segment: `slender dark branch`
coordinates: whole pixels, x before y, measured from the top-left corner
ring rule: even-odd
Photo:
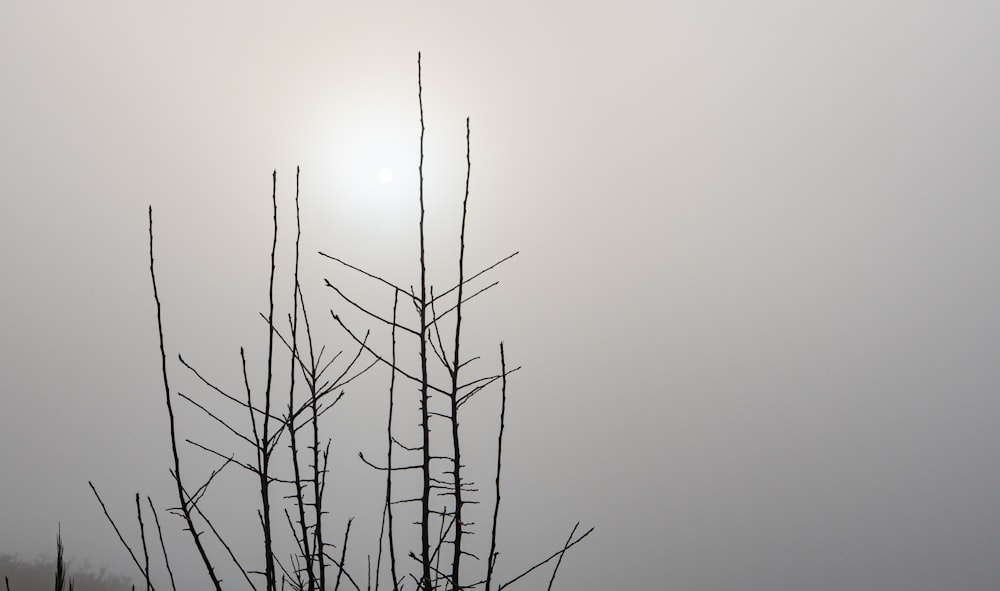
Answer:
[[[498,281],[488,285],[462,300],[436,317],[431,323],[436,323],[451,312],[456,310],[460,303],[465,303],[495,286],[499,284]]]
[[[338,565],[339,569],[335,584],[334,591],[338,591],[341,581],[341,575],[346,574],[345,567],[345,562],[349,539],[349,535],[353,519],[351,517],[348,521],[345,531],[344,539],[341,550],[342,550],[340,560]],[[360,591],[360,589],[350,576],[348,573],[348,578],[358,591]]]
[[[184,400],[203,411],[207,415],[225,427],[225,428],[238,437],[251,445],[256,445],[256,442],[252,440],[235,429],[224,420],[205,407],[182,392],[177,391],[177,395]]]
[[[495,502],[490,533],[490,548],[487,560],[487,572],[485,582],[485,591],[490,591],[494,568],[497,556],[496,547],[496,538],[501,497],[501,482],[502,450],[506,401],[506,368],[504,346],[501,341],[500,348],[501,374],[502,378],[501,387],[501,404],[499,426],[495,486]]]
[[[562,549],[554,553],[542,561],[539,562],[516,577],[498,587],[497,591],[501,591],[526,575],[549,562],[553,559],[562,555],[570,548],[574,546],[588,536],[591,532],[595,531],[593,527],[575,540],[564,545]]]
[[[431,285],[430,294],[431,299],[430,304],[432,319],[431,323],[434,329],[434,334],[435,338],[429,341],[435,354],[450,376],[454,371],[445,356],[445,349],[440,331],[440,324],[434,321],[437,316],[436,307],[434,303],[433,288]]]
[[[347,296],[342,290],[326,279],[325,282],[326,286],[334,290],[340,297],[359,310],[369,316],[387,325],[399,328],[407,332],[416,336],[418,335],[417,331],[405,326],[386,319],[362,306]]]
[[[346,325],[339,316],[331,312],[332,316],[344,330],[351,337],[379,362],[392,368],[401,375],[412,381],[416,382],[421,385],[422,391],[426,385],[426,389],[432,390],[439,393],[447,395],[448,392],[429,383],[421,377],[415,376],[399,368],[369,347],[363,340],[358,338]],[[426,355],[426,344],[422,348]]]
[[[143,572],[146,583],[146,587],[147,591],[152,591],[152,586],[149,574],[149,564],[150,566],[148,547],[146,541],[144,523],[142,517],[142,509],[139,492],[135,493],[135,501],[138,521],[140,528],[140,538],[142,545],[144,560],[144,567]]]
[[[154,263],[153,220],[151,205],[148,211],[149,215],[150,273],[157,313],[157,322],[160,350],[162,375],[169,421],[169,431],[174,467],[173,473],[175,480],[177,496],[182,515],[201,559],[216,591],[221,591],[221,583],[216,574],[213,566],[201,542],[184,498],[179,455],[177,445],[176,428],[168,377],[162,318],[161,305],[157,288]]]
[[[517,251],[501,259],[469,277],[470,278],[464,280],[464,283],[468,283],[476,279],[494,268],[518,255],[520,251]],[[452,292],[458,289],[459,285],[456,285],[436,296],[436,300],[446,296]]]
[[[553,584],[562,561],[566,550],[579,526],[579,522],[578,522],[571,531],[564,545],[563,550],[559,555],[548,585],[547,591],[552,591]]]
[[[430,528],[430,428],[428,419],[429,385],[427,346],[428,309],[426,252],[425,245],[425,213],[423,168],[424,160],[424,143],[425,129],[422,96],[422,78],[421,55],[418,51],[418,100],[420,116],[420,151],[418,171],[419,175],[419,205],[420,209],[419,230],[420,295],[419,300],[420,331],[421,395],[420,401],[421,415],[421,427],[423,438],[423,483],[421,499],[421,527],[422,583],[423,591],[431,591]]]
[[[248,402],[244,402],[228,394],[210,382],[199,372],[192,366],[179,354],[178,358],[182,365],[183,365],[193,373],[206,385],[224,397],[239,405],[259,414],[264,414],[264,411],[254,407]],[[278,417],[271,416],[272,419],[279,420]],[[243,350],[241,347],[241,358],[243,355]],[[245,368],[245,357],[243,361]]]
[[[240,349],[242,372],[247,398],[247,402],[245,406],[248,409],[254,438],[254,441],[259,441],[260,437],[257,425],[256,418],[252,404],[252,396],[251,389],[249,384],[245,354],[243,346]],[[258,449],[258,457],[259,455],[259,447]]]
[[[370,467],[382,471],[396,471],[416,469],[421,469],[423,464],[404,466],[384,467],[374,464],[365,458],[362,452],[358,452],[358,456],[363,462]]]
[[[151,498],[147,495],[147,500],[151,511],[154,517],[154,521],[157,529],[160,544],[163,555],[166,568],[171,584],[171,590],[176,591],[176,586],[174,577],[165,545],[162,533],[162,529],[159,521],[157,512],[152,502]]]
[[[301,226],[299,200],[299,182],[300,168],[296,167],[295,218],[296,228],[295,249],[293,275],[293,307],[290,330],[291,350],[288,403],[289,438],[292,464],[295,484],[295,497],[301,533],[301,546],[308,583],[308,591],[315,591],[317,582],[313,567],[313,556],[311,552],[306,517],[306,507],[303,492],[304,485],[298,458],[298,440],[296,430],[291,427],[295,404],[296,364],[300,363],[298,346],[299,294],[299,281],[300,251]]]
[[[320,376],[333,361],[339,357],[340,353],[335,354],[329,363],[317,372],[319,360],[324,352],[322,348],[318,357],[314,355],[314,349],[310,325],[302,291],[298,290],[301,302],[303,319],[305,324],[311,371],[310,380],[310,395],[308,403],[311,413],[310,422],[312,426],[312,476],[309,482],[313,491],[314,525],[313,531],[318,575],[318,587],[320,591],[326,591],[325,568],[326,568],[325,555],[322,550],[324,545],[323,526],[323,498],[321,481],[325,474],[325,466],[321,467],[320,463],[319,438],[319,423],[318,400],[319,396],[316,389],[316,383]],[[343,391],[340,396],[327,408],[331,408],[343,395]]]
[[[233,456],[227,456],[220,452],[190,439],[186,439],[185,442],[198,448],[217,456],[222,459],[231,461],[235,464],[247,470],[255,475],[259,475],[259,469],[247,463],[233,460]],[[175,472],[171,471],[175,478],[176,478]]]
[[[218,468],[212,471],[205,483],[195,490],[194,494],[190,495],[191,503],[196,505],[206,493],[209,486],[214,479],[229,463],[233,462],[233,456],[229,456],[223,464]]]
[[[393,316],[391,336],[391,365],[388,406],[387,437],[388,441],[387,450],[386,499],[386,508],[388,531],[388,539],[390,563],[390,574],[393,585],[393,591],[399,591],[399,580],[397,576],[397,567],[393,528],[392,494],[393,446],[394,439],[393,433],[394,393],[396,370],[396,337],[397,313],[400,290],[394,290]]]
[[[236,557],[234,552],[202,510],[193,501],[191,496],[184,491],[188,499],[188,503],[192,505],[195,510],[208,527],[219,542],[227,552],[235,565],[241,572],[253,591],[257,591],[256,587],[249,577],[249,574]]]
[[[459,406],[464,405],[470,398],[490,385],[502,376],[489,376],[485,382],[478,385],[459,399]],[[520,370],[522,366],[520,366],[508,371],[503,375],[510,375]]]
[[[270,454],[269,423],[271,408],[271,401],[274,360],[274,315],[275,301],[274,296],[276,257],[278,230],[276,187],[276,171],[272,172],[272,206],[273,232],[270,275],[269,279],[268,346],[264,415],[261,438],[258,444],[261,448],[259,481],[264,549],[266,589],[270,591],[276,591],[276,572],[274,562],[270,508],[269,474]]]
[[[468,209],[469,187],[471,172],[471,162],[470,121],[467,117],[467,173],[460,234],[458,269],[458,284],[454,338],[453,356],[451,376],[452,380],[450,397],[451,407],[451,427],[453,456],[452,473],[454,481],[454,490],[455,512],[454,516],[455,532],[453,540],[454,547],[452,561],[451,581],[452,591],[460,591],[460,566],[464,528],[463,516],[463,491],[461,473],[461,455],[459,425],[459,381],[460,353],[464,275],[465,234]]]
[[[119,529],[107,510],[106,506],[92,482],[88,480],[88,483],[94,494],[100,504],[105,515],[108,521],[112,526],[119,539],[128,552],[138,570],[148,580],[148,572],[143,568],[129,544],[125,540]]]
[[[320,251],[318,254],[339,263],[344,266],[370,278],[381,282],[395,290],[406,293],[406,290],[403,289],[388,281],[381,277],[372,274],[360,268],[350,264],[338,258]]]
[[[421,450],[419,446],[412,446],[414,447],[407,446],[394,437],[392,437],[392,442],[401,448],[407,451],[417,451]]]

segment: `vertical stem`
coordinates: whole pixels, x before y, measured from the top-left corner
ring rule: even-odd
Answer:
[[[353,518],[349,518],[347,524],[343,541],[338,573],[335,584],[334,591],[338,591],[340,586],[341,578],[345,571],[345,563],[350,531]]]
[[[278,226],[276,192],[276,171],[272,172],[273,238],[271,256],[271,267],[269,283],[268,343],[268,352],[264,415],[261,440],[259,442],[261,457],[259,472],[262,509],[261,514],[264,542],[266,591],[276,591],[276,575],[272,544],[269,487],[270,483],[269,470],[269,462],[272,449],[269,437],[269,421],[271,410],[271,391],[273,372],[274,329],[274,292],[275,266]]]
[[[317,362],[312,356],[312,347],[310,338],[310,351],[312,372],[310,393],[311,397],[310,401],[313,442],[312,448],[313,454],[313,477],[312,481],[315,516],[315,539],[314,548],[317,554],[318,568],[318,587],[321,591],[325,591],[326,587],[325,569],[326,565],[323,530],[322,526],[323,508],[323,486],[320,479],[325,480],[325,457],[322,469],[320,462],[319,439],[319,430],[318,421],[319,415],[316,386],[317,374]],[[305,313],[305,306],[303,301],[303,313]]]
[[[308,591],[314,591],[316,587],[316,579],[313,567],[313,558],[310,548],[305,512],[305,501],[303,495],[304,485],[298,460],[298,450],[296,432],[294,421],[295,406],[294,401],[295,379],[298,358],[297,339],[299,292],[299,283],[298,279],[301,229],[300,224],[299,199],[299,176],[300,170],[297,166],[296,173],[296,192],[295,196],[296,216],[296,229],[295,252],[293,272],[293,307],[290,338],[291,342],[291,354],[288,408],[288,421],[287,430],[289,435],[294,479],[296,506],[298,512],[301,540],[301,545],[307,578]]]
[[[165,564],[171,583],[171,587],[173,591],[176,591],[176,586],[172,570],[162,534],[162,529],[159,522],[156,510],[149,496],[147,496],[147,500],[154,518],[163,555]]]
[[[506,368],[503,342],[500,346],[501,370],[501,405],[498,441],[495,488],[495,504],[492,522],[490,549],[487,561],[487,573],[485,583],[485,591],[490,591],[496,556],[496,537],[501,495],[500,490],[502,447],[506,401]]]
[[[144,559],[144,577],[146,580],[146,591],[152,591],[152,586],[150,578],[150,567],[148,547],[146,540],[144,524],[142,517],[142,511],[140,497],[138,491],[135,495],[135,501],[137,512],[137,517],[140,527],[140,537],[142,544]]]
[[[431,481],[430,464],[431,460],[430,445],[429,408],[427,338],[427,293],[426,270],[424,181],[423,174],[425,128],[422,101],[421,56],[418,51],[418,100],[420,112],[420,126],[419,193],[420,214],[419,229],[420,263],[420,335],[421,389],[421,423],[423,439],[422,450],[423,454],[422,469],[423,482],[421,498],[421,542],[422,576],[420,584],[425,591],[431,591],[430,520],[430,495]]]
[[[389,553],[390,557],[390,573],[393,585],[393,591],[399,591],[396,567],[396,560],[393,529],[392,489],[393,459],[393,422],[394,400],[394,389],[396,370],[396,336],[397,312],[399,297],[399,291],[394,289],[394,298],[392,327],[391,372],[389,392],[387,431],[387,441],[388,447],[387,456],[386,487],[386,503]]]
[[[455,506],[455,527],[453,560],[451,578],[452,591],[461,590],[459,579],[464,524],[462,518],[463,500],[462,493],[461,462],[458,411],[459,369],[461,364],[460,353],[464,267],[465,234],[471,170],[470,143],[470,121],[467,117],[467,172],[460,235],[460,245],[458,265],[458,279],[454,349],[451,376],[452,380],[450,397],[453,456],[453,474]]]
[[[187,502],[183,489],[179,456],[177,445],[176,429],[168,378],[162,321],[161,304],[158,295],[154,266],[153,229],[152,206],[148,209],[149,219],[150,263],[150,272],[157,312],[157,322],[161,360],[161,366],[166,404],[168,412],[171,448],[174,466],[173,474],[176,486],[179,506],[186,525],[216,591],[221,591],[221,584],[208,557],[192,519],[189,503]]]

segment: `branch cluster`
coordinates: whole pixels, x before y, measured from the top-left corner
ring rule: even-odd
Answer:
[[[264,385],[252,389],[244,349],[240,349],[243,392],[230,392],[178,355],[178,362],[217,402],[171,389],[154,260],[152,207],[149,211],[150,273],[156,305],[164,396],[167,412],[176,507],[167,510],[181,520],[213,589],[223,589],[216,562],[219,556],[232,563],[249,589],[311,591],[342,587],[426,591],[475,589],[499,591],[555,560],[549,583],[550,590],[565,553],[593,531],[578,534],[576,525],[560,549],[501,584],[496,580],[497,542],[508,377],[520,368],[508,368],[503,343],[499,343],[499,369],[476,375],[471,371],[479,356],[469,356],[463,344],[463,323],[469,302],[499,283],[483,280],[492,271],[515,256],[515,252],[471,274],[464,267],[471,167],[471,131],[466,118],[466,176],[454,282],[438,294],[428,280],[423,169],[425,133],[420,58],[418,53],[418,100],[420,105],[419,226],[419,285],[407,288],[327,253],[319,254],[364,280],[372,280],[392,293],[391,316],[354,299],[347,289],[328,279],[324,282],[341,305],[370,320],[377,329],[389,332],[389,348],[373,345],[372,331],[355,328],[334,308],[329,316],[350,342],[350,354],[326,355],[326,347],[317,347],[299,278],[300,245],[299,170],[296,174],[294,264],[287,294],[290,311],[280,322],[276,312],[279,293],[276,277],[279,223],[276,173],[272,175],[273,230],[267,312],[260,315],[268,330]],[[339,544],[332,544],[324,498],[329,483],[331,438],[325,434],[321,419],[344,398],[347,388],[378,366],[388,371],[384,460],[372,460],[359,450],[360,461],[384,477],[384,498],[376,552],[366,555],[366,574],[347,557],[353,518],[348,518]],[[261,554],[252,561],[242,560],[203,509],[203,501],[219,475],[236,468],[254,481]],[[491,497],[483,499],[465,464],[469,433],[462,426],[463,409],[482,392],[499,390],[499,409]],[[150,497],[147,510],[135,496],[141,552],[127,542],[92,483],[95,496],[150,590],[154,591],[144,513],[152,513],[171,589],[177,591],[157,512]],[[178,398],[204,414],[235,439],[234,451],[180,436],[174,411]],[[404,445],[397,418],[401,383],[415,394],[419,441]],[[219,461],[218,466],[194,486],[182,466],[181,443]],[[471,542],[477,531],[471,509],[486,500],[492,507],[482,543]],[[230,405],[244,419],[237,421],[214,407],[218,404]],[[279,550],[278,537],[290,539],[293,552],[284,556]],[[277,373],[287,370],[287,379],[275,380]]]

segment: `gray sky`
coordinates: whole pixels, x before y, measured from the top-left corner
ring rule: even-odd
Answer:
[[[323,312],[340,304],[320,280],[341,272],[313,253],[331,251],[405,284],[414,283],[417,121],[415,53],[423,51],[428,195],[434,260],[448,263],[464,178],[464,117],[472,117],[471,268],[522,250],[497,276],[503,283],[470,312],[470,338],[491,368],[499,338],[522,369],[511,381],[502,558],[506,572],[559,545],[575,521],[598,528],[559,570],[563,588],[775,591],[995,589],[1000,585],[1000,428],[1000,233],[1000,4],[974,1],[701,2],[395,2],[357,3],[169,2],[6,2],[0,8],[0,180],[4,194],[0,228],[0,348],[0,553],[50,554],[59,520],[71,557],[133,573],[85,483],[93,479],[124,521],[137,489],[168,506],[167,450],[154,311],[147,271],[146,206],[154,205],[167,347],[236,388],[239,345],[259,361],[267,331],[254,316],[266,306],[271,171],[277,169],[284,216],[301,164],[306,293],[335,350],[346,346]],[[350,465],[358,449],[376,450],[382,387],[373,381],[330,424],[341,457]],[[333,493],[362,524],[371,490],[350,479]],[[178,387],[205,397],[175,366]],[[376,182],[381,167],[395,171],[393,184]],[[185,413],[189,436],[202,423]],[[437,266],[441,286],[451,269]]]

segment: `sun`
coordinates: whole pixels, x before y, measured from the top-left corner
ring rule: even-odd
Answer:
[[[383,168],[379,170],[377,177],[380,183],[385,184],[391,183],[393,179],[393,173],[391,169],[387,168]]]

